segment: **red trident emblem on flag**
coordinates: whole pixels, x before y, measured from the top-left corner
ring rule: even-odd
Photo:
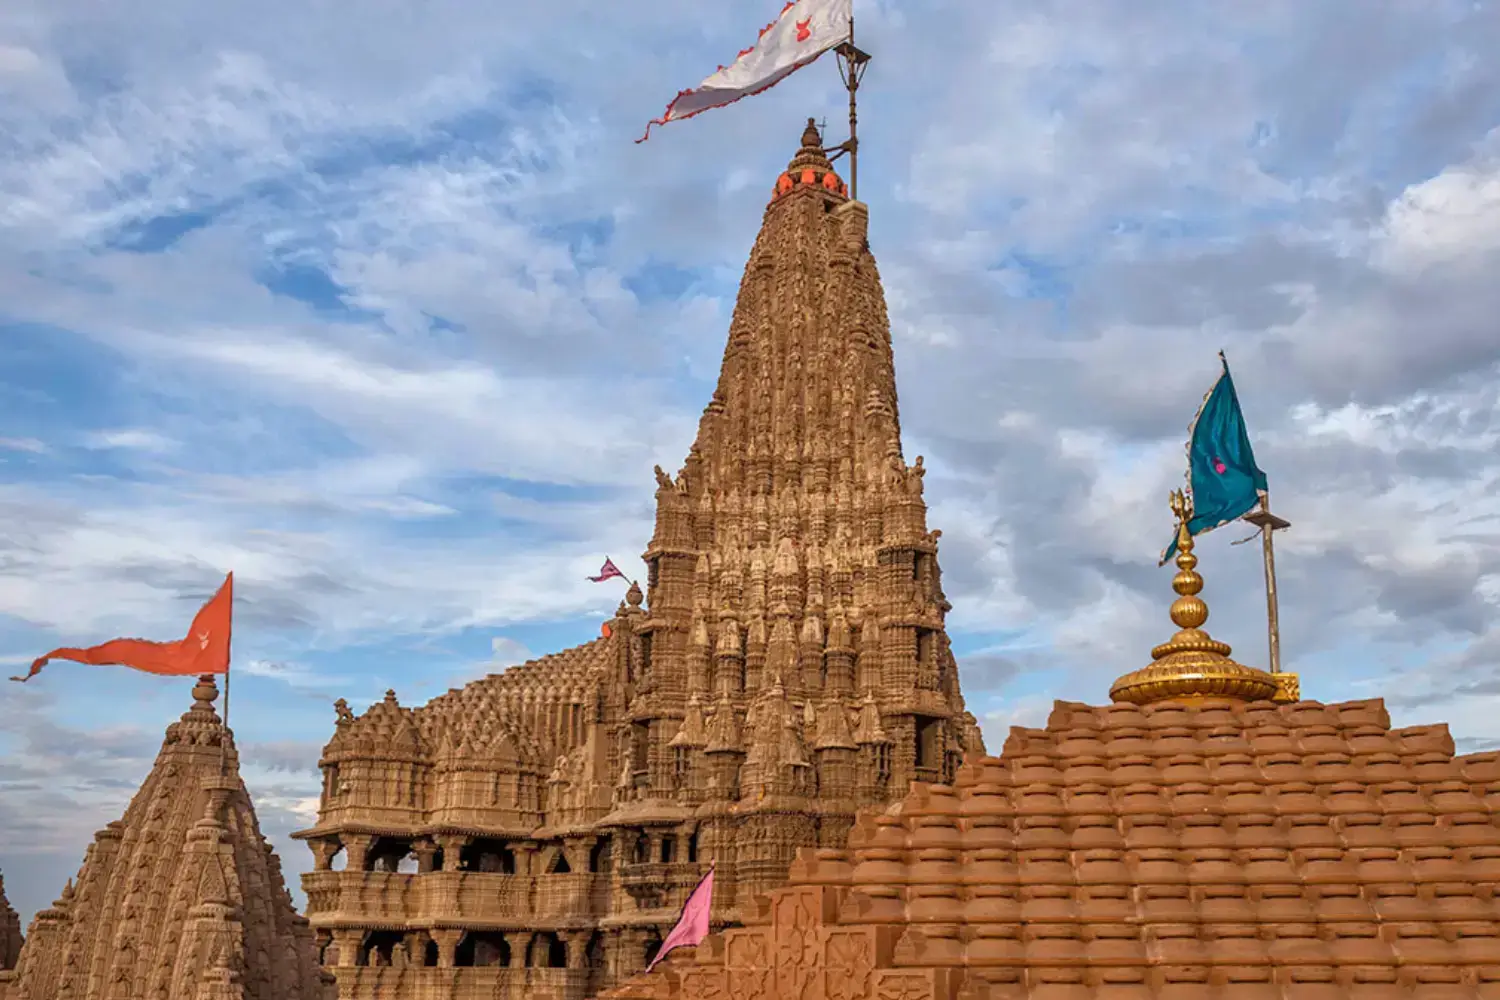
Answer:
[[[810,37],[810,29],[811,17],[806,20],[795,22],[796,36],[796,42],[806,42]]]

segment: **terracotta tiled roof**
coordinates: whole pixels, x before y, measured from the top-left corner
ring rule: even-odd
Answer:
[[[844,852],[823,852],[796,865],[790,888],[769,895],[760,925],[730,932],[673,972],[633,982],[613,996],[665,998],[715,995],[712,989],[754,976],[773,977],[768,997],[797,996],[807,980],[838,975],[840,998],[863,998],[1180,997],[1184,998],[1485,997],[1500,995],[1500,754],[1457,757],[1446,726],[1393,727],[1381,700],[1336,703],[1089,706],[1059,701],[1045,729],[1013,729],[1001,756],[969,762],[952,786],[919,786],[890,814],[863,817]]]

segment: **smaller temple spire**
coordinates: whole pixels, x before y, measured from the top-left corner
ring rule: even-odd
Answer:
[[[1198,560],[1192,551],[1194,543],[1187,526],[1193,512],[1181,489],[1171,494],[1171,506],[1178,523],[1177,573],[1173,580],[1173,590],[1179,595],[1170,608],[1170,617],[1180,629],[1169,641],[1152,649],[1153,664],[1120,677],[1111,688],[1111,697],[1116,701],[1145,704],[1167,701],[1197,701],[1209,698],[1225,698],[1243,701],[1267,700],[1276,697],[1280,686],[1270,673],[1237,663],[1230,658],[1231,647],[1200,630],[1210,615],[1206,604],[1198,595],[1203,588],[1203,578],[1195,570]]]

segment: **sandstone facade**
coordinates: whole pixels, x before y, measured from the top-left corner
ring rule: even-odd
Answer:
[[[276,856],[260,832],[251,802],[238,774],[238,754],[212,703],[218,692],[211,678],[202,678],[194,688],[194,706],[169,728],[154,767],[122,817],[97,833],[78,874],[54,904],[34,917],[14,972],[0,982],[0,1000],[332,1000],[332,981],[317,965],[311,931],[292,907]]]
[[[978,729],[963,703],[945,628],[936,532],[927,529],[921,463],[902,458],[891,342],[880,281],[867,241],[867,208],[850,200],[810,123],[797,154],[777,181],[743,279],[718,382],[683,468],[674,477],[657,468],[657,514],[644,593],[634,585],[601,639],[449,692],[419,709],[402,708],[393,694],[357,718],[345,706],[321,761],[325,782],[318,824],[301,834],[314,852],[316,870],[305,877],[310,919],[345,998],[514,997],[554,1000],[585,997],[642,968],[708,864],[717,865],[716,920],[730,923],[757,894],[782,884],[798,848],[842,848],[859,810],[899,799],[912,780],[950,782],[964,754],[982,751]]]
[[[972,759],[950,784],[916,786],[898,807],[862,818],[845,849],[802,854],[788,887],[760,900],[755,918],[607,994],[610,1000],[1313,1000],[1490,1000],[1500,993],[1500,753],[1457,757],[1445,726],[1392,728],[1382,701],[1287,703],[1297,679],[1235,663],[1230,648],[1201,630],[1209,615],[1186,524],[1192,511],[1180,492],[1172,498],[1179,525],[1174,637],[1152,651],[1153,664],[1117,679],[1109,707],[1058,701],[1045,729],[1013,728],[1000,757]]]
[[[794,867],[791,887],[769,894],[755,919],[609,994],[616,1000],[1099,1000],[1316,1000],[1394,998],[1470,1000],[1500,996],[1500,754],[1459,756],[1442,725],[1392,729],[1382,701],[1277,704],[1206,701],[1195,706],[1057,703],[1045,729],[1013,729],[1001,755],[968,762],[951,785],[919,786],[893,812],[863,819],[845,851],[823,850]]]

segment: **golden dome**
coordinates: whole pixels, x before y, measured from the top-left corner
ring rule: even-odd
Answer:
[[[1208,619],[1208,607],[1198,595],[1203,587],[1203,578],[1194,570],[1198,560],[1192,553],[1193,540],[1186,527],[1191,514],[1181,490],[1172,495],[1172,507],[1178,518],[1178,551],[1176,562],[1179,571],[1173,579],[1173,589],[1179,596],[1170,609],[1171,620],[1181,629],[1169,641],[1152,649],[1153,664],[1122,676],[1113,685],[1110,692],[1113,701],[1146,704],[1164,701],[1192,702],[1210,698],[1223,698],[1245,701],[1274,699],[1281,687],[1274,675],[1230,660],[1231,646],[1212,638],[1200,628]]]

